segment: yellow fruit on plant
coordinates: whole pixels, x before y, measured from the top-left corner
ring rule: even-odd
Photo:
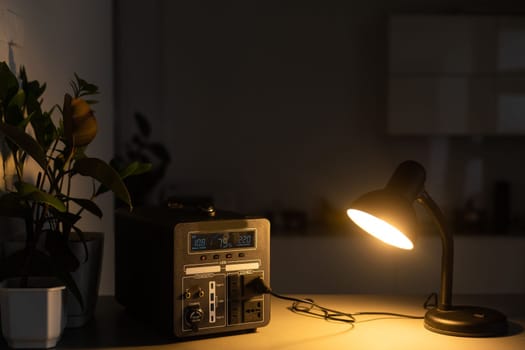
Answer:
[[[82,116],[87,114],[92,113],[91,109],[88,103],[84,100],[80,98],[72,98],[71,103],[72,113],[73,117],[78,116]]]
[[[71,106],[73,111],[72,116],[72,127],[73,145],[79,147],[85,146],[92,142],[97,133],[97,121],[88,103],[84,99],[76,98],[71,101]]]

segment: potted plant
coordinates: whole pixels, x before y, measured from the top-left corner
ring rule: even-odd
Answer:
[[[77,225],[85,212],[102,218],[103,213],[94,200],[106,191],[111,191],[131,209],[131,198],[122,178],[147,171],[150,165],[136,162],[124,167],[118,171],[101,159],[89,157],[85,151],[96,135],[98,126],[91,105],[97,102],[91,98],[98,93],[98,87],[85,81],[76,75],[71,83],[72,95],[65,93],[62,105],[56,105],[47,112],[42,108],[42,96],[47,85],[28,80],[24,67],[20,71],[19,79],[11,72],[5,62],[0,62],[0,143],[2,147],[2,156],[4,187],[0,193],[0,216],[20,218],[24,221],[25,234],[23,247],[4,259],[0,267],[0,280],[4,280],[4,286],[13,287],[15,291],[39,290],[46,286],[41,283],[50,279],[34,279],[33,276],[53,276],[54,280],[50,282],[50,289],[57,288],[57,281],[65,285],[81,306],[84,305],[82,294],[72,276],[82,262],[88,260],[89,256],[84,232]],[[36,315],[12,310],[13,305],[1,305],[0,310],[4,335],[10,346],[51,347],[59,337],[53,341],[45,340],[27,345],[23,340],[13,338],[5,333],[13,326],[5,324],[13,314],[34,319]],[[92,191],[86,198],[75,194],[74,188],[80,178],[92,181]],[[81,243],[85,252],[81,258],[72,252],[71,240],[74,235]],[[0,288],[2,302],[8,297],[7,288]],[[4,172],[13,168],[12,177]],[[54,121],[53,114],[59,114],[58,120]],[[38,284],[37,288],[32,288],[33,282]]]

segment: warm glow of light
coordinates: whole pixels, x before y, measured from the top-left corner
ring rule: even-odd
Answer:
[[[403,233],[393,226],[386,222],[374,216],[362,211],[353,209],[348,209],[347,214],[355,223],[368,233],[388,244],[407,250],[413,249],[413,244]]]
[[[0,191],[6,191],[13,188],[14,184],[16,181],[16,171],[14,163],[14,159],[12,154],[9,154],[7,150],[2,150],[2,155],[0,155],[0,162],[1,160],[0,169]]]

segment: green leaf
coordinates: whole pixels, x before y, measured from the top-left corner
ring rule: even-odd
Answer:
[[[52,208],[50,208],[50,212],[51,212],[54,218],[58,219],[58,221],[60,221],[65,225],[63,226],[72,227],[79,221],[81,217],[78,215],[68,212],[69,211],[62,212],[55,210]],[[64,233],[69,232],[68,229],[64,229]]]
[[[7,124],[15,126],[19,126],[21,128],[25,127],[26,122],[25,122],[23,110],[22,108],[15,104],[11,104],[6,108],[5,113],[5,118],[4,120]]]
[[[63,202],[56,197],[48,193],[42,191],[33,185],[28,183],[22,182],[17,182],[15,185],[19,193],[24,199],[34,201],[40,203],[47,204],[52,207],[61,212],[65,212],[66,208]]]
[[[19,89],[16,94],[12,97],[9,103],[9,106],[15,105],[21,108],[25,105],[24,104],[26,97],[24,90],[20,89]]]
[[[81,207],[87,210],[87,211],[100,218],[102,218],[103,214],[102,210],[99,207],[96,203],[90,200],[81,198],[70,198],[72,197],[68,198],[77,204]]]
[[[126,166],[124,166],[118,158],[111,160],[110,164],[120,175],[121,179],[125,179],[131,176],[139,175],[150,171],[152,167],[152,163],[145,163],[136,161],[131,163]],[[103,194],[109,190],[106,186],[101,185],[95,195]]]
[[[23,130],[17,127],[4,123],[0,123],[0,131],[19,147],[33,158],[41,167],[45,172],[46,170],[47,164],[45,152],[35,139],[33,138]]]
[[[95,85],[88,82],[81,78],[75,73],[74,74],[76,80],[76,84],[79,89],[79,92],[83,93],[80,95],[87,95],[98,94],[98,86]]]
[[[39,110],[35,110],[30,120],[37,140],[43,149],[46,150],[52,145],[58,136],[56,128],[51,118],[50,114],[45,112],[43,113]]]
[[[124,170],[119,171],[121,178],[124,179],[130,176],[137,175],[150,171],[152,167],[152,163],[144,163],[136,161],[131,163],[123,169]]]
[[[9,102],[14,94],[18,91],[19,87],[18,80],[15,74],[13,74],[5,62],[0,62],[0,100],[5,106]]]
[[[88,176],[95,179],[108,188],[120,199],[126,203],[131,209],[132,207],[131,199],[128,190],[117,171],[105,162],[97,158],[90,158],[86,158],[78,159],[73,166],[73,170],[84,176]]]
[[[38,100],[43,94],[46,88],[46,83],[41,84],[37,81],[28,81],[27,75],[24,67],[22,66],[20,70],[20,74],[19,75],[21,80],[21,84],[23,89],[26,93],[28,100],[35,101],[39,104]]]

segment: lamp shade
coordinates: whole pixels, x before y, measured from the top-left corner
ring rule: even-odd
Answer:
[[[347,211],[349,218],[366,232],[387,243],[403,249],[413,249],[417,222],[413,203],[424,188],[426,174],[424,168],[418,163],[414,161],[405,161],[398,166],[384,189],[370,192],[357,199]]]
[[[404,196],[395,191],[384,189],[367,193],[356,200],[347,211],[347,215],[351,218],[353,222],[366,232],[388,244],[405,249],[412,249],[414,245],[416,228],[416,214],[411,202]]]

